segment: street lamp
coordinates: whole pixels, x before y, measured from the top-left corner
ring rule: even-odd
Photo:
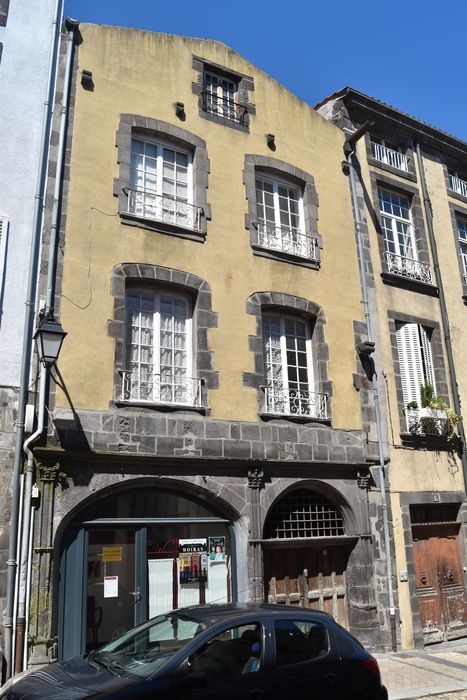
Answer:
[[[34,336],[40,361],[47,367],[51,367],[55,363],[58,357],[64,337],[68,334],[63,329],[60,323],[52,317],[46,317],[39,326],[36,331]]]

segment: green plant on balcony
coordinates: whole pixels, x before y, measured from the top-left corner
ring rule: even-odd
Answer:
[[[447,434],[450,440],[458,423],[462,420],[462,416],[449,407],[441,397],[436,396],[433,385],[429,383],[425,383],[420,386],[420,407],[417,401],[411,401],[406,406],[408,410],[418,411],[418,420],[422,428],[422,432],[429,433]]]

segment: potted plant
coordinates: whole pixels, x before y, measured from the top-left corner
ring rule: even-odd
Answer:
[[[418,411],[418,421],[421,428],[421,432],[431,434],[446,434],[451,437],[458,422],[462,420],[462,416],[449,407],[442,398],[436,396],[433,385],[427,383],[420,386],[420,408],[417,401],[412,401],[407,404],[407,409],[414,411]]]

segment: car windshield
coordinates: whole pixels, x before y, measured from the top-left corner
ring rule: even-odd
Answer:
[[[145,678],[149,678],[157,671],[177,652],[207,627],[209,623],[199,621],[184,614],[172,613],[156,617],[96,651],[90,653],[88,659],[91,663],[95,662],[105,667],[111,672],[122,676],[135,675]]]

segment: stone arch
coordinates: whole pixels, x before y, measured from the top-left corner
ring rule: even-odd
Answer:
[[[277,504],[283,499],[294,491],[305,490],[318,494],[324,498],[335,507],[342,517],[345,536],[358,535],[358,526],[357,519],[352,506],[346,497],[332,485],[323,481],[314,479],[307,479],[298,481],[283,488],[278,492],[274,492],[271,488],[269,496],[268,503],[262,503],[265,509],[265,513],[262,525],[262,529],[264,533],[268,518]]]
[[[324,309],[319,305],[307,299],[289,294],[275,291],[263,291],[252,294],[246,301],[246,309],[247,313],[256,317],[256,335],[249,337],[249,349],[253,353],[255,372],[243,372],[243,384],[248,387],[256,389],[258,398],[258,412],[262,413],[263,399],[263,394],[261,387],[264,383],[265,372],[264,367],[262,331],[262,314],[265,309],[277,310],[304,317],[310,323],[312,334],[313,359],[318,392],[328,395],[328,418],[332,416],[331,408],[332,384],[328,379],[328,368],[329,350],[325,339],[324,328],[326,321]]]

